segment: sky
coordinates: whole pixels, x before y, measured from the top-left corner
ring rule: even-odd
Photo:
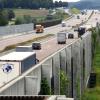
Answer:
[[[55,1],[63,1],[72,2],[76,2],[81,0],[52,0]]]

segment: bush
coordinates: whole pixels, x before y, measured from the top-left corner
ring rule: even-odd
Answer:
[[[41,83],[41,89],[40,94],[43,95],[50,95],[50,87],[49,86],[46,78],[42,78]]]
[[[46,18],[46,20],[52,20],[53,18],[53,16],[51,15],[47,15]]]
[[[11,20],[13,18],[15,18],[15,14],[12,9],[8,9],[8,19]]]
[[[32,23],[32,17],[29,15],[24,15],[24,19],[25,23]]]
[[[4,10],[0,10],[0,26],[4,26],[8,24],[8,15],[7,11]]]
[[[80,10],[76,8],[71,8],[70,11],[72,14],[79,14],[80,12]]]
[[[44,27],[48,27],[56,25],[61,23],[62,20],[60,19],[56,19],[56,20],[44,21],[46,22],[35,23],[34,27],[36,24],[40,24],[44,26]]]
[[[67,92],[68,93],[67,91],[68,89],[67,90],[68,86],[68,79],[66,73],[62,70],[60,70],[60,95],[67,95],[68,96]]]
[[[25,21],[23,17],[17,17],[15,21],[16,26],[17,25],[26,23],[25,22]]]
[[[24,15],[23,17],[17,17],[15,21],[15,23],[16,25],[21,24],[26,24],[34,22],[33,21],[32,17],[28,15]]]

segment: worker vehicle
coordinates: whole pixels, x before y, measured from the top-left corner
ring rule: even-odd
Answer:
[[[41,25],[36,25],[36,33],[43,33],[44,31],[44,27]]]

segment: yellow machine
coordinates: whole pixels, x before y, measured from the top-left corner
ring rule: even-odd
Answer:
[[[41,25],[36,25],[36,33],[43,33],[44,31],[44,27]]]

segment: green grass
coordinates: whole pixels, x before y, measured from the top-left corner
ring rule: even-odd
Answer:
[[[49,11],[47,10],[38,10],[24,9],[13,9],[15,13],[16,17],[22,17],[24,15],[30,15],[32,17],[42,17],[48,15]]]
[[[92,89],[88,88],[84,91],[83,97],[82,95],[82,100],[100,100],[100,46],[97,46],[96,49],[95,55],[93,63],[93,68],[95,73],[96,71],[96,87],[94,88],[90,88]]]
[[[71,8],[70,11],[72,14],[79,14],[80,12],[80,10],[76,8]]]

